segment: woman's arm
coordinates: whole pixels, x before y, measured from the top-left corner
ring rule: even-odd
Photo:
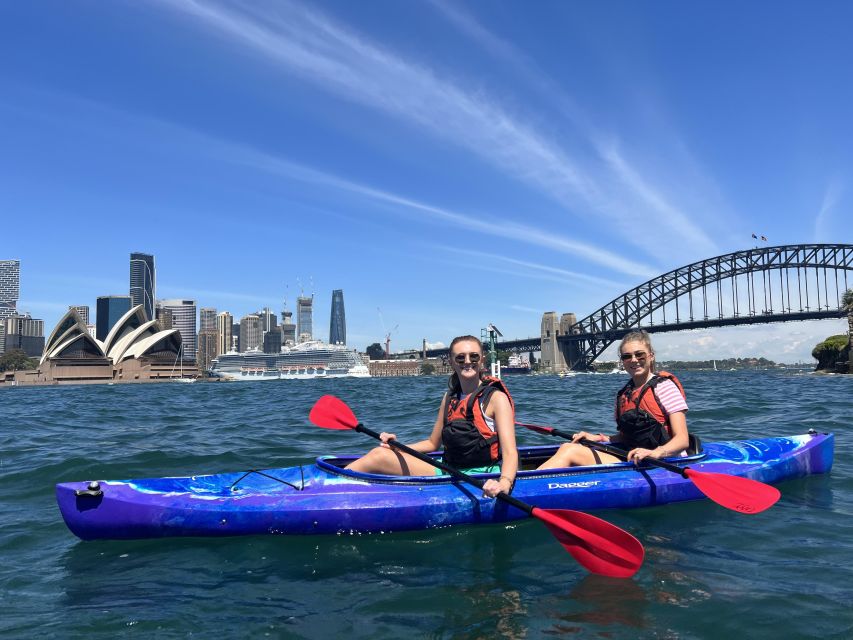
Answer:
[[[502,454],[500,478],[496,481],[491,479],[486,482],[483,488],[484,493],[490,497],[494,497],[501,491],[509,493],[515,480],[518,469],[518,454],[515,436],[513,408],[504,392],[495,391],[492,396],[486,411],[486,415],[494,420]]]
[[[686,419],[686,415],[684,411],[679,411],[669,415],[669,419],[672,430],[673,436],[667,443],[652,450],[641,448],[634,449],[628,453],[628,461],[639,461],[646,457],[650,457],[658,459],[666,457],[676,456],[688,448],[689,444],[689,440]]]

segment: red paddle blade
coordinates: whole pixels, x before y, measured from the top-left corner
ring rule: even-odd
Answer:
[[[332,395],[323,395],[315,404],[312,408],[309,414],[309,420],[315,425],[323,428],[339,430],[353,429],[357,426],[358,422],[357,418],[347,404],[338,398]]]
[[[554,431],[553,427],[547,427],[549,426],[531,424],[527,423],[517,422],[514,424],[525,427],[533,431],[545,434],[550,434]]]
[[[685,473],[703,493],[718,504],[738,512],[746,514],[755,514],[767,509],[777,502],[781,495],[780,491],[772,486],[749,478],[709,472],[701,472],[688,468]]]
[[[592,573],[613,577],[628,578],[634,575],[642,565],[644,554],[643,545],[636,538],[626,531],[606,521],[586,513],[570,510],[533,508],[532,515],[542,521],[568,552],[585,568]]]

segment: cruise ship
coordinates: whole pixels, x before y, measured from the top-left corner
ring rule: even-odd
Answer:
[[[311,341],[292,346],[284,346],[278,354],[270,354],[255,350],[241,353],[233,352],[223,354],[211,361],[210,376],[218,377],[229,380],[249,381],[351,377],[370,377],[368,368],[362,360],[358,352],[343,345],[333,345],[318,341]]]

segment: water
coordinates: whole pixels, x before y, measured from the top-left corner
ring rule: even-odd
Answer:
[[[308,410],[321,394],[332,392],[344,398],[368,427],[395,431],[404,442],[424,438],[433,423],[444,381],[439,378],[180,385],[176,384],[9,389],[0,391],[0,554],[0,636],[7,638],[221,637],[326,638],[529,638],[552,637],[662,638],[853,638],[853,467],[848,423],[853,413],[853,377],[806,375],[784,372],[706,372],[681,375],[690,401],[689,427],[706,440],[801,433],[811,427],[837,433],[835,465],[832,474],[784,483],[782,501],[756,517],[740,515],[706,501],[641,510],[598,513],[641,538],[648,551],[643,569],[630,581],[588,576],[537,521],[498,526],[383,535],[80,542],[66,528],[54,503],[53,486],[57,481],[208,473],[298,464],[320,453],[366,452],[373,442],[359,433],[321,430],[307,422]],[[520,421],[612,431],[612,396],[625,380],[620,375],[509,378]],[[519,429],[520,444],[546,443],[548,438]]]

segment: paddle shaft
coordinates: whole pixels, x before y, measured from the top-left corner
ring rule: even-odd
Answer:
[[[577,442],[583,445],[609,454],[624,460],[627,460],[627,452],[623,449],[583,438]],[[686,478],[688,477],[686,470],[690,467],[681,467],[674,464],[659,460],[655,458],[647,457],[641,461],[652,466],[657,466],[678,474]],[[569,440],[573,440],[573,435],[555,428],[517,422],[516,424],[526,427],[537,432],[563,438]]]
[[[482,489],[486,481],[468,475],[461,471],[412,448],[391,439],[385,443],[393,448],[406,453],[442,470],[454,477]],[[532,515],[534,507],[511,496],[503,492],[499,492],[496,497],[529,514]],[[364,433],[374,438],[381,441],[380,434],[367,427],[359,422],[354,429],[359,432]]]

